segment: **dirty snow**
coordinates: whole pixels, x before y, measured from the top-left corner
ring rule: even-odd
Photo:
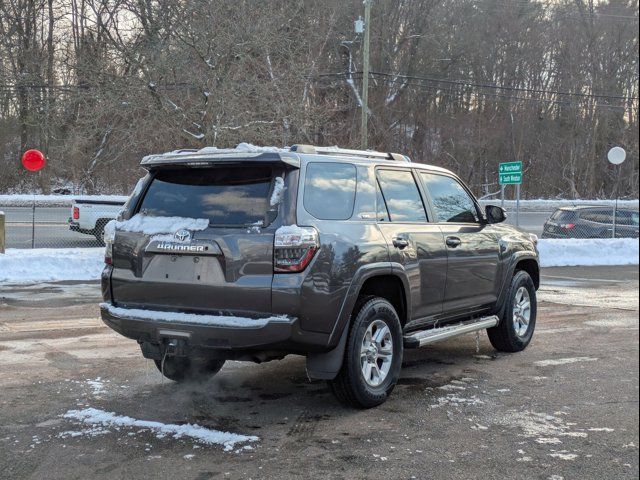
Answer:
[[[107,428],[111,427],[136,428],[141,430],[154,432],[159,439],[170,436],[176,439],[190,438],[200,443],[211,445],[223,445],[225,451],[231,451],[237,443],[255,442],[259,441],[259,437],[219,431],[202,427],[196,424],[166,424],[154,421],[140,420],[93,408],[86,408],[81,410],[69,410],[61,417],[89,425]]]
[[[541,267],[574,266],[621,265],[638,265],[640,252],[638,239],[539,239],[538,244]]]
[[[5,254],[0,254],[0,284],[22,284],[46,282],[78,280],[97,280],[104,267],[104,248],[88,248],[84,249],[70,248],[53,248],[51,249],[7,249]]]
[[[100,306],[107,309],[109,313],[117,317],[143,319],[167,322],[194,324],[200,324],[221,327],[257,328],[262,327],[271,322],[288,322],[288,317],[283,315],[257,319],[242,317],[211,315],[193,314],[163,311],[158,311],[142,309],[131,309],[116,307],[108,303],[101,303]]]
[[[160,217],[135,214],[131,219],[119,222],[115,222],[115,229],[120,231],[144,233],[148,235],[152,235],[174,233],[180,229],[184,229],[192,231],[202,231],[209,227],[209,219],[201,219],[178,217]]]
[[[597,358],[589,357],[567,357],[569,358],[551,359],[539,361],[534,362],[535,365],[540,366],[555,366],[569,364],[584,362],[588,362],[597,361]]]

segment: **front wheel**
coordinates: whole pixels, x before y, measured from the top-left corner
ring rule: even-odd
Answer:
[[[490,342],[496,350],[507,352],[518,352],[524,350],[531,341],[535,329],[537,312],[537,298],[534,284],[528,273],[524,271],[517,271],[511,282],[504,310],[498,325],[487,330]]]
[[[191,380],[202,380],[214,375],[221,369],[225,362],[224,360],[207,359],[169,356],[159,360],[154,360],[156,366],[161,373],[167,378],[173,381],[180,382]]]
[[[355,317],[349,327],[349,333],[342,367],[336,378],[329,382],[330,388],[341,403],[358,408],[371,408],[384,403],[394,388],[400,375],[403,353],[402,328],[397,314],[394,308],[387,300],[377,297],[368,297],[361,300],[354,311]]]

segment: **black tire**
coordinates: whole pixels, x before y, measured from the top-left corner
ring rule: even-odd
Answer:
[[[328,382],[331,390],[340,402],[348,406],[359,408],[372,408],[385,402],[394,388],[400,375],[403,352],[402,328],[397,314],[394,308],[387,300],[377,297],[366,297],[359,301],[352,316],[342,367],[336,378]],[[383,342],[385,347],[392,346],[392,351],[387,374],[378,386],[373,386],[366,381],[361,362],[361,353],[362,345],[370,325],[377,330],[377,326],[381,326],[380,321],[388,327],[390,334],[390,338]],[[371,363],[378,362],[376,350]],[[385,360],[380,360],[380,364],[384,365]],[[369,357],[364,361],[369,363]],[[385,329],[382,325],[380,332]]]
[[[535,286],[531,278],[527,272],[523,271],[517,271],[512,279],[507,296],[506,302],[500,319],[500,323],[495,327],[487,329],[488,336],[492,345],[496,350],[506,352],[518,352],[523,350],[528,346],[532,339],[535,330],[537,311],[537,299]],[[514,319],[514,305],[516,302],[516,296],[521,288],[525,288],[529,296],[530,308],[530,316],[526,330],[518,335]]]
[[[194,359],[187,357],[183,357],[167,356],[164,360],[164,366],[162,360],[153,360],[159,371],[167,378],[173,381],[180,382],[192,380],[202,380],[212,376],[219,372],[225,362],[224,360],[206,359]]]
[[[96,221],[96,224],[94,230],[94,235],[99,246],[105,246],[104,237],[104,231],[105,227],[109,220],[105,219],[100,219]]]

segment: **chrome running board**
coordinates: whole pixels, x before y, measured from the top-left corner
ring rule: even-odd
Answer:
[[[468,321],[453,325],[448,325],[441,327],[432,328],[411,333],[404,336],[404,347],[408,349],[422,347],[429,344],[455,337],[461,335],[489,328],[496,326],[499,322],[498,316],[489,316],[480,318],[476,320]]]

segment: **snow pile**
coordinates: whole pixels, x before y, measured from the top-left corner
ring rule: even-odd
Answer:
[[[7,206],[31,206],[35,200],[36,205],[41,206],[70,206],[76,200],[90,201],[109,202],[118,203],[124,205],[129,197],[118,195],[69,195],[17,194],[2,194],[0,197],[0,205]]]
[[[86,408],[82,410],[71,410],[62,415],[63,418],[74,420],[93,426],[111,427],[136,428],[155,433],[158,438],[169,436],[178,439],[187,437],[204,444],[211,445],[223,445],[226,452],[232,450],[237,443],[258,442],[259,437],[219,431],[205,428],[195,424],[166,424],[154,421],[140,420],[93,408]]]
[[[541,239],[537,242],[542,267],[565,266],[629,265],[639,265],[639,239]]]
[[[5,254],[0,254],[0,283],[7,283],[20,284],[59,281],[78,280],[94,280],[99,278],[104,265],[104,248],[88,248],[84,249],[70,248],[63,249],[8,249]]]
[[[116,307],[108,303],[100,303],[101,308],[105,308],[113,316],[122,318],[141,319],[174,323],[178,323],[197,324],[220,327],[257,328],[265,326],[271,322],[288,322],[288,318],[284,315],[265,318],[254,319],[245,317],[240,317],[216,315],[193,314],[185,313],[139,309],[131,309]]]
[[[199,219],[179,217],[159,217],[136,214],[131,219],[123,221],[115,222],[114,226],[116,230],[131,232],[136,232],[151,235],[174,233],[179,230],[184,229],[192,231],[202,231],[209,227],[209,219]],[[111,233],[112,225],[108,227]]]

